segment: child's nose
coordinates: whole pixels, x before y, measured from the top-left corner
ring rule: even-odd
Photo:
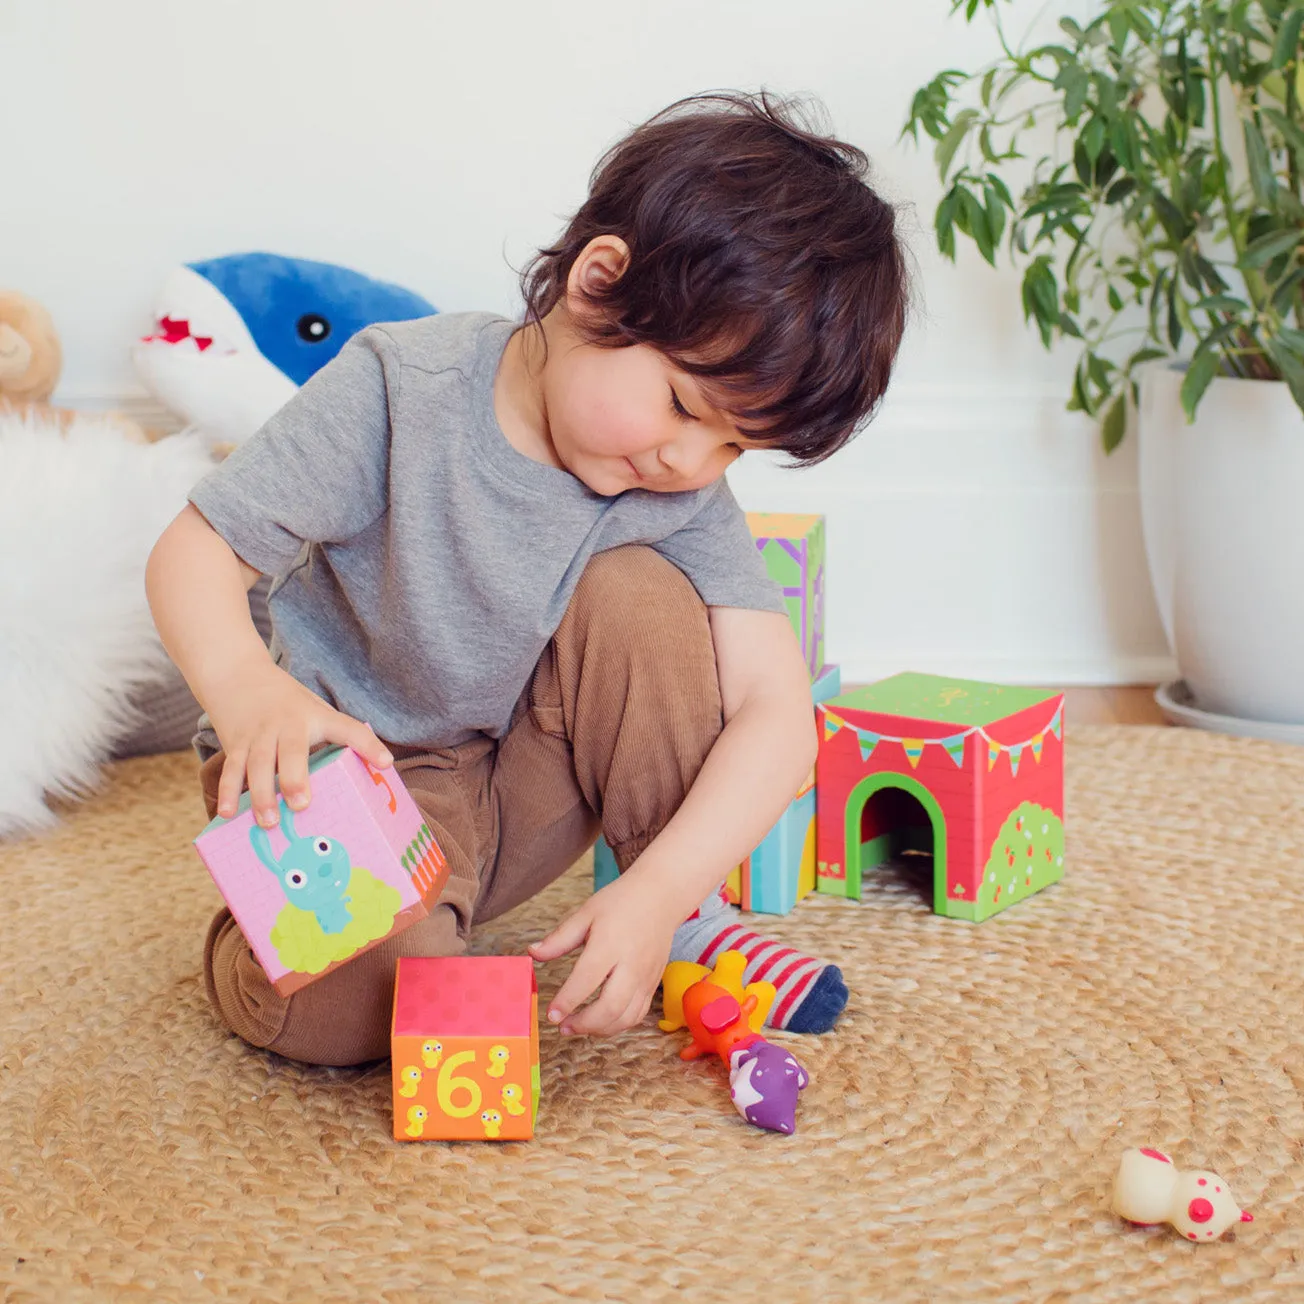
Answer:
[[[686,433],[662,448],[659,454],[660,461],[677,477],[691,480],[703,469],[712,453],[713,445],[709,439],[695,433]]]

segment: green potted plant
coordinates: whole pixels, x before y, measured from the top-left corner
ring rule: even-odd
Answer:
[[[968,238],[994,267],[1003,250],[1022,271],[1022,308],[1047,348],[1068,337],[1079,350],[1068,406],[1098,419],[1107,451],[1120,444],[1136,409],[1143,525],[1157,600],[1183,679],[1160,690],[1161,700],[1181,719],[1234,730],[1304,736],[1304,448],[1304,0],[1102,0],[1089,24],[1063,17],[1054,41],[1012,43],[1003,21],[1004,0],[951,0],[951,14],[994,23],[1002,54],[978,71],[944,70],[916,92],[902,135],[932,137],[944,193],[934,218],[940,251],[954,260],[958,236]]]

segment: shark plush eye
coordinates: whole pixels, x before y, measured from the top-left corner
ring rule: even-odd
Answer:
[[[329,321],[319,314],[309,313],[300,317],[297,323],[297,334],[304,341],[310,343],[318,343],[323,341],[331,334],[331,326]]]
[[[329,854],[333,845],[328,838],[321,837],[315,840],[314,849],[318,854],[323,856]]]

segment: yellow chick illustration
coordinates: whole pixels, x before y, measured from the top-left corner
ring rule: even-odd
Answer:
[[[490,1110],[482,1112],[481,1119],[485,1129],[486,1139],[494,1139],[499,1138],[502,1121],[502,1115],[496,1110]]]
[[[424,1106],[416,1105],[409,1108],[407,1112],[408,1125],[405,1130],[408,1136],[418,1138],[423,1135],[423,1126],[428,1116],[428,1110]]]
[[[421,1048],[422,1059],[426,1068],[437,1068],[442,1058],[443,1050],[442,1043],[436,1040],[429,1040],[424,1042]]]
[[[522,1089],[518,1084],[508,1083],[502,1087],[501,1097],[504,1108],[511,1114],[517,1116],[524,1114],[523,1093]]]
[[[498,1078],[504,1075],[509,1056],[509,1051],[507,1047],[502,1045],[495,1045],[488,1051],[488,1058],[489,1062],[486,1068],[486,1076]]]
[[[400,1078],[399,1095],[410,1098],[415,1096],[423,1076],[421,1069],[414,1065],[407,1065],[400,1071]]]

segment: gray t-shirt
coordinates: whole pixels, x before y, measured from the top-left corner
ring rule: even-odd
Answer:
[[[687,575],[706,604],[785,612],[781,591],[768,575],[742,513],[723,479],[696,491],[667,494],[632,489],[612,498],[595,494],[569,472],[532,460],[510,445],[493,412],[493,385],[503,350],[516,324],[492,313],[444,314],[366,329],[356,336],[261,429],[193,488],[189,499],[246,563],[271,577],[272,653],[278,664],[337,709],[369,723],[381,738],[396,745],[454,746],[481,732],[500,738],[543,650],[558,626],[584,567],[594,553],[632,542],[651,545]],[[219,744],[205,716],[195,745],[203,757]]]

